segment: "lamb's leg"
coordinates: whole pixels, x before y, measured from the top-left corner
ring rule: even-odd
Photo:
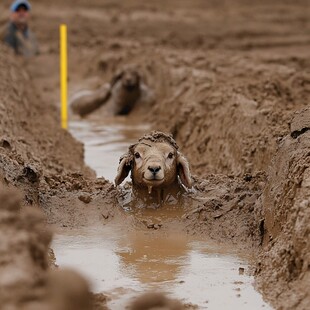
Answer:
[[[105,84],[97,90],[83,95],[79,97],[78,97],[71,102],[71,107],[73,112],[80,115],[81,116],[85,116],[90,113],[97,109],[103,105],[107,102],[111,95],[111,88],[110,84]]]

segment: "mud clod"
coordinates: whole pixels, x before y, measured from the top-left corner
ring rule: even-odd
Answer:
[[[91,196],[88,194],[83,194],[78,197],[79,199],[80,200],[86,204],[90,203],[92,200]]]
[[[147,141],[156,142],[167,142],[177,150],[179,148],[176,142],[171,134],[167,134],[162,132],[156,131],[154,131],[149,134],[144,135],[143,137],[139,139],[139,142],[141,142],[145,140]]]

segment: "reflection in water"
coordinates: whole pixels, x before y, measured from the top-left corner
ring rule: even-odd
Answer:
[[[103,292],[112,298],[108,306],[112,309],[124,309],[131,298],[147,290],[158,290],[163,291],[178,299],[198,305],[200,309],[270,309],[252,285],[253,278],[245,274],[239,276],[238,267],[248,268],[247,262],[239,257],[233,248],[219,245],[205,238],[190,237],[183,231],[181,218],[185,210],[179,206],[166,206],[165,208],[153,209],[133,209],[129,211],[137,221],[148,224],[131,229],[117,225],[109,225],[102,227],[94,227],[90,230],[64,231],[64,233],[56,235],[53,246],[57,259],[57,263],[61,266],[75,267],[92,281],[94,291]],[[145,228],[149,223],[153,224],[150,229]],[[154,223],[161,224],[155,229]]]
[[[124,309],[130,298],[150,289],[157,289],[168,293],[173,297],[198,305],[200,309],[263,309],[270,309],[252,285],[253,278],[246,275],[239,275],[238,270],[240,266],[247,268],[247,263],[238,257],[232,248],[220,247],[204,240],[193,239],[180,232],[172,233],[166,230],[152,230],[142,229],[129,232],[120,227],[107,226],[88,231],[81,230],[59,233],[54,240],[53,246],[57,259],[57,263],[62,267],[73,267],[81,272],[92,281],[94,291],[103,292],[113,299],[108,306],[112,309]]]
[[[124,267],[124,272],[134,275],[141,283],[150,284],[158,283],[173,282],[179,276],[184,265],[187,260],[186,257],[190,249],[186,239],[176,234],[163,235],[159,233],[152,235],[148,233],[135,232],[127,235],[125,240],[120,240],[120,248],[127,248],[127,251],[121,251],[117,252]]]

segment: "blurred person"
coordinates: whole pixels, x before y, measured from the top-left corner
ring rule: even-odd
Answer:
[[[22,55],[28,57],[38,54],[38,47],[36,39],[33,33],[29,30],[29,25],[31,6],[28,0],[15,0],[12,4],[10,9],[11,11],[10,22],[9,22],[3,35],[3,41],[8,45],[13,48],[16,54]]]

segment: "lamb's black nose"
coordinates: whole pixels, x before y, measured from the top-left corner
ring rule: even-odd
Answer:
[[[161,168],[160,166],[148,166],[148,170],[149,170],[155,175],[159,170],[160,172]]]

